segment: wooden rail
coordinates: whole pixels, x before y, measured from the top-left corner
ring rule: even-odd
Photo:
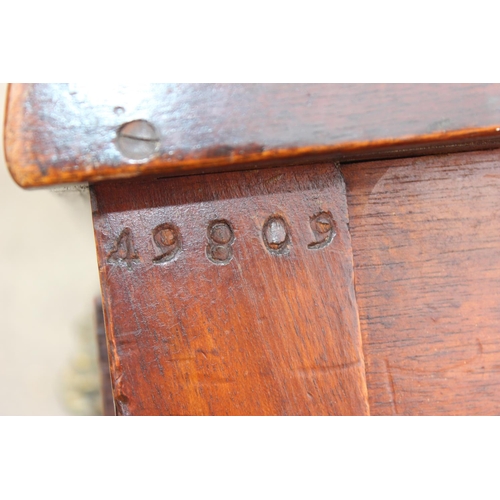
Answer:
[[[475,150],[500,146],[500,84],[354,84],[155,84],[141,85],[13,84],[9,87],[5,132],[5,147],[7,163],[16,182],[26,188],[66,183],[92,182],[146,175],[174,176],[199,173],[324,160],[346,161],[411,156],[441,152]]]

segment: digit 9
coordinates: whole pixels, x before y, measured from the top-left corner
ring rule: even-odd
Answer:
[[[308,248],[314,250],[323,248],[330,244],[333,239],[336,235],[336,228],[331,212],[320,212],[311,218],[310,225],[316,240],[308,244]]]
[[[181,237],[178,228],[171,224],[165,223],[154,228],[152,232],[154,244],[163,253],[153,258],[153,262],[158,264],[173,260],[181,249]]]

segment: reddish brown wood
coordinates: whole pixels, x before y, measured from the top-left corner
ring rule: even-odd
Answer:
[[[95,314],[96,332],[99,361],[99,368],[101,380],[101,389],[103,409],[103,414],[106,416],[114,416],[115,414],[114,401],[112,391],[107,344],[105,330],[103,311],[101,298],[99,297],[95,302],[94,306]]]
[[[8,165],[15,180],[23,187],[130,177],[147,174],[178,175],[219,170],[234,170],[244,168],[327,158],[345,161],[362,158],[401,157],[450,150],[471,150],[500,146],[500,85],[316,84],[164,84],[146,85],[12,84],[10,88],[6,112],[5,148]],[[156,129],[156,134],[132,127],[122,130],[121,126],[135,120],[148,120]],[[158,139],[158,143],[138,140],[133,147],[128,136],[135,133],[143,139]],[[141,161],[142,154],[151,146],[151,156]],[[121,129],[126,137],[116,137]]]
[[[368,404],[356,303],[352,282],[352,258],[343,180],[334,166],[319,164],[298,167],[294,163],[327,158],[348,161],[500,147],[500,85],[196,85],[94,86],[54,84],[15,84],[10,87],[6,116],[5,147],[9,169],[23,187],[146,176],[138,181],[103,183],[92,187],[96,231],[117,408],[120,414],[367,414]],[[499,151],[343,165],[348,185],[357,285],[370,398],[373,414],[494,414],[500,412],[499,269]],[[165,179],[169,176],[285,165],[290,168]]]
[[[360,312],[371,414],[467,414],[500,414],[500,150],[492,151],[373,162],[344,166],[343,171],[346,180],[355,268],[356,293]]]
[[[336,166],[328,164],[157,180],[143,180],[98,184],[92,187],[93,213],[117,413],[128,415],[160,414],[179,415],[283,415],[368,414],[368,407],[358,318],[353,286],[352,261],[344,183]]]

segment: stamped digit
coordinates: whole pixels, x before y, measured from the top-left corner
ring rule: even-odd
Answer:
[[[129,228],[125,228],[120,234],[115,243],[114,247],[108,255],[108,262],[123,262],[130,266],[134,260],[138,260],[139,258],[134,246],[133,238],[131,230]]]
[[[336,235],[335,224],[331,212],[320,212],[311,218],[310,223],[312,231],[315,237],[315,241],[314,241],[308,245],[308,249],[314,250],[323,248],[330,244]]]
[[[215,264],[222,265],[228,264],[233,259],[233,250],[232,246],[234,242],[235,238],[233,230],[229,222],[225,220],[218,220],[210,223],[207,234],[209,243],[206,248],[206,254],[208,259]]]
[[[152,233],[153,235],[153,240],[155,244],[161,252],[161,254],[153,258],[153,262],[158,264],[167,262],[173,260],[177,255],[181,249],[181,239],[180,232],[177,227],[168,223],[160,225],[153,229]]]
[[[270,216],[264,224],[262,234],[265,245],[270,253],[278,255],[284,254],[288,252],[290,241],[290,234],[286,221],[280,216]]]

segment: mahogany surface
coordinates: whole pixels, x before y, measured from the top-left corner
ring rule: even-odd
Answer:
[[[94,221],[115,403],[118,414],[230,415],[500,414],[500,217],[500,150],[478,151],[500,146],[500,85],[466,84],[462,85],[176,84],[143,85],[11,84],[8,97],[5,132],[6,159],[14,179],[24,188],[90,180]],[[332,161],[344,162],[340,171]]]
[[[344,182],[337,167],[331,164],[204,175],[155,180],[139,180],[96,184],[91,187],[95,232],[117,412],[123,415],[159,414],[164,415],[359,415],[369,414],[358,315],[354,293],[351,250]]]
[[[111,382],[111,378],[108,353],[102,304],[101,297],[94,302],[97,344],[99,360],[99,369],[101,380],[101,389],[102,397],[103,415],[108,416],[115,416],[115,410]]]
[[[376,415],[399,414],[424,415],[483,415],[500,414],[500,150],[486,152],[477,152],[354,164],[341,168],[346,180],[354,261],[356,294],[359,307],[371,413]]]
[[[235,170],[267,165],[323,159],[348,160],[411,156],[453,150],[474,150],[500,146],[500,84],[176,84],[109,85],[95,84],[10,84],[5,129],[6,159],[14,179],[23,187],[123,178],[147,174],[180,175],[218,170]],[[151,136],[142,136],[140,131],[131,155],[123,150],[118,134],[123,125],[135,120],[147,120],[157,131]],[[141,146],[152,146],[152,152],[143,159],[135,157]],[[121,136],[125,143],[130,142],[130,132]]]

